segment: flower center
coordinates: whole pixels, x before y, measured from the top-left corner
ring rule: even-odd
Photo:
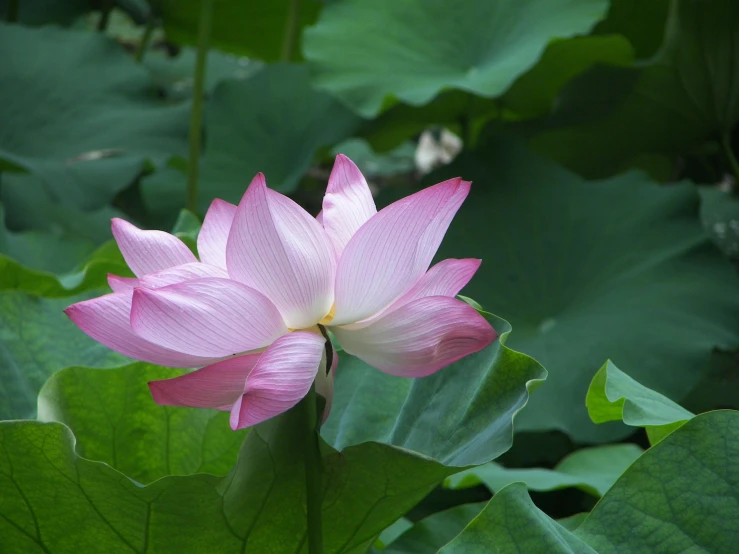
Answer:
[[[319,326],[322,325],[328,325],[333,319],[335,315],[336,307],[335,303],[334,303],[331,308],[329,312],[318,322]]]

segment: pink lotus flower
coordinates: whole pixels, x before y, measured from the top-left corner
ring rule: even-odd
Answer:
[[[345,350],[383,372],[404,377],[425,377],[461,358],[484,348],[498,336],[487,321],[468,305],[454,298],[473,276],[481,261],[473,259],[447,259],[428,269],[449,224],[468,193],[470,184],[457,178],[432,186],[397,202],[378,212],[364,177],[349,159],[339,154],[330,177],[321,215],[314,219],[292,200],[267,188],[263,174],[256,175],[238,206],[215,199],[206,215],[197,243],[200,262],[180,239],[162,231],[144,231],[120,219],[112,220],[113,235],[136,278],[108,277],[113,294],[71,305],[65,312],[87,335],[126,356],[160,365],[200,369],[180,377],[148,383],[155,401],[160,404],[230,410],[233,429],[250,426],[282,413],[302,400],[315,380],[317,392],[325,396],[330,407],[337,356],[323,334],[328,327]],[[332,367],[318,371],[332,357]]]

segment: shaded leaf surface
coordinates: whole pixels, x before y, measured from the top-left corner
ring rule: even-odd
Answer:
[[[0,134],[0,158],[39,176],[49,185],[55,201],[87,209],[102,208],[142,170],[146,159],[161,163],[173,155],[184,153],[188,107],[184,105],[167,107],[156,99],[150,78],[117,43],[99,34],[48,27],[36,29],[0,24],[0,50],[15,52],[0,65],[0,77],[5,84],[0,91],[0,118],[4,122]]]
[[[484,350],[469,356],[428,377],[417,379],[395,377],[379,372],[353,356],[341,352],[340,370],[336,374],[334,401],[331,414],[321,431],[323,438],[338,449],[368,441],[378,441],[418,452],[448,465],[459,466],[477,465],[492,460],[510,448],[513,435],[513,418],[527,403],[530,393],[547,375],[546,370],[533,359],[505,346],[511,326],[502,319],[488,315],[489,320],[501,337]]]
[[[488,464],[462,472],[447,479],[447,486],[454,488],[466,488],[483,483],[495,493],[513,482],[524,482],[529,490],[540,491],[549,491],[572,487],[576,487],[595,496],[603,496],[629,466],[644,451],[635,444],[614,444],[581,449],[567,456],[552,469],[510,469],[494,463]]]
[[[534,397],[517,422],[519,430],[561,429],[578,441],[603,441],[626,435],[629,429],[613,424],[597,427],[591,423],[583,402],[594,369],[609,357],[632,369],[635,380],[678,401],[700,380],[714,346],[729,349],[739,345],[739,299],[736,274],[706,236],[697,218],[699,198],[691,184],[660,187],[637,172],[598,182],[586,182],[551,162],[534,155],[508,139],[491,139],[475,153],[462,154],[453,164],[427,177],[429,183],[460,175],[473,181],[472,191],[449,230],[437,257],[482,257],[482,266],[465,291],[488,309],[510,319],[515,329],[509,345],[536,358],[551,372],[547,383]]]

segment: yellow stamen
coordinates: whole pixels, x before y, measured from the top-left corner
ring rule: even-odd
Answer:
[[[335,315],[336,306],[334,303],[326,316],[324,316],[324,318],[319,321],[319,324],[324,325],[328,325],[333,319]]]

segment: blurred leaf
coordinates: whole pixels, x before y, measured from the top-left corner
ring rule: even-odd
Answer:
[[[242,0],[214,0],[213,22],[210,42],[212,47],[228,52],[270,61],[277,61],[282,59],[284,36],[286,29],[291,0],[272,0],[268,2],[246,2]],[[179,44],[195,45],[197,41],[197,31],[201,10],[201,0],[149,0],[155,13],[163,19],[163,26],[169,40]],[[300,30],[305,26],[314,22],[323,3],[316,0],[302,0],[296,4],[298,10],[296,22],[297,28],[295,59],[299,58]]]
[[[0,499],[0,548],[9,552],[28,552],[42,549],[48,552],[145,550],[175,552],[209,552],[216,544],[219,553],[300,551],[305,539],[305,519],[302,410],[293,410],[256,427],[248,433],[234,470],[223,480],[208,474],[163,478],[143,487],[106,465],[81,458],[74,453],[74,438],[67,428],[59,423],[11,422],[0,423]],[[326,446],[324,457],[324,551],[328,554],[366,551],[380,531],[407,511],[451,471],[423,457],[390,446],[370,443],[348,448],[339,453]]]
[[[441,371],[422,379],[410,379],[391,376],[373,369],[359,359],[344,353],[340,354],[341,371],[337,371],[332,411],[321,432],[324,439],[338,449],[368,441],[377,441],[417,452],[448,465],[461,466],[477,465],[492,460],[510,448],[513,435],[513,418],[527,403],[531,391],[546,378],[546,370],[532,358],[509,349],[506,345],[511,329],[507,322],[492,315],[485,314],[501,337],[484,350],[464,358]]]
[[[157,405],[153,401],[147,384],[148,380],[173,378],[186,372],[142,363],[136,363],[113,369],[95,369],[83,367],[70,367],[52,375],[42,388],[38,402],[39,420],[62,422],[72,429],[77,440],[76,453],[89,460],[105,462],[140,483],[147,484],[166,475],[188,475],[196,473],[211,473],[225,476],[234,465],[245,431],[234,432],[229,428],[228,413],[213,410],[178,408]]]
[[[203,213],[215,197],[237,204],[251,180],[259,171],[264,173],[270,188],[284,192],[294,192],[319,148],[332,145],[350,136],[360,123],[357,117],[326,94],[311,89],[306,66],[277,64],[265,66],[249,80],[225,80],[218,85],[207,107],[206,120],[207,144],[200,179],[200,205]],[[172,168],[143,180],[142,187],[148,206],[157,214],[185,206],[185,176]]]
[[[54,192],[39,178],[33,175],[4,173],[0,177],[0,202],[12,208],[5,213],[7,227],[14,230],[36,230],[45,231],[55,236],[83,239],[92,244],[97,245],[112,238],[109,221],[114,217],[122,217],[123,213],[117,209],[108,206],[92,211],[83,211],[72,206],[61,204],[54,197]]]
[[[551,372],[547,383],[517,420],[517,431],[563,430],[578,442],[601,442],[625,436],[631,430],[619,424],[593,425],[583,403],[593,370],[609,357],[634,370],[633,377],[646,386],[679,401],[701,378],[714,345],[728,350],[739,346],[739,291],[736,273],[710,242],[697,219],[698,197],[692,184],[658,186],[636,172],[599,182],[586,182],[553,163],[532,154],[507,137],[499,137],[472,153],[464,153],[451,164],[427,177],[428,184],[459,175],[474,182],[470,195],[449,230],[437,258],[482,257],[483,265],[465,291],[487,309],[510,318],[516,332],[511,335],[511,347],[535,357]]]
[[[366,140],[358,138],[351,138],[336,145],[331,151],[334,156],[340,153],[350,158],[360,169],[367,179],[377,176],[390,176],[403,173],[413,173],[415,169],[414,157],[416,146],[413,142],[407,141],[391,151],[380,154],[375,152]]]
[[[529,490],[544,492],[572,487],[576,487],[594,496],[603,496],[612,485],[629,466],[644,451],[635,444],[614,444],[581,449],[567,456],[553,469],[509,469],[494,463],[488,464],[459,473],[447,479],[447,486],[454,488],[467,488],[482,483],[492,491],[497,492],[513,482],[524,482]]]
[[[463,504],[432,515],[418,522],[410,529],[389,545],[383,552],[387,554],[435,554],[445,545],[457,536],[471,520],[475,518],[485,506],[486,503],[476,503],[474,504]]]
[[[591,382],[586,398],[586,405],[591,419],[596,423],[621,420],[628,425],[646,428],[651,443],[655,444],[695,416],[693,414],[664,396],[642,385],[617,368],[612,362],[608,361],[598,371]]]
[[[194,241],[196,239],[201,227],[201,222],[199,218],[191,212],[185,209],[181,210],[171,233],[180,236],[180,238],[187,237]]]
[[[621,66],[630,64],[633,59],[632,47],[622,36],[577,37],[550,42],[535,65],[516,79],[502,95],[494,99],[481,98],[459,90],[442,92],[426,105],[416,107],[403,104],[396,104],[367,124],[363,132],[369,141],[380,150],[385,150],[433,125],[443,125],[462,132],[461,124],[479,127],[491,119],[515,121],[541,117],[550,113],[561,90],[572,78],[596,64],[616,65]],[[469,131],[465,139],[470,140]]]
[[[608,3],[603,0],[551,0],[547,2],[532,0],[471,1],[450,16],[449,3],[439,0],[410,2],[345,0],[329,3],[323,10],[316,25],[305,32],[304,50],[315,74],[315,81],[366,117],[376,116],[391,98],[416,106],[428,103],[444,88],[457,88],[490,98],[502,94],[517,77],[533,66],[550,40],[587,32],[605,13]]]
[[[649,58],[659,49],[663,41],[665,26],[669,10],[670,0],[652,0],[645,2],[638,0],[612,0],[607,17],[596,25],[594,32],[598,34],[620,34],[631,42],[639,58]]]
[[[654,60],[634,68],[608,68],[588,73],[563,92],[561,111],[555,128],[536,137],[533,143],[537,149],[548,154],[567,166],[590,178],[608,176],[626,167],[639,155],[660,153],[673,155],[689,153],[704,142],[728,134],[739,118],[739,87],[733,85],[732,80],[739,71],[739,44],[734,38],[739,21],[739,4],[731,0],[684,0],[673,2],[664,44]],[[586,94],[598,102],[604,102],[597,92],[605,88],[618,89],[631,82],[628,93],[617,102],[611,102],[610,114],[584,122],[580,112],[579,98]]]
[[[716,188],[701,187],[699,190],[701,198],[701,218],[708,233],[726,256],[735,261],[739,261],[739,200],[729,193]]]
[[[374,544],[374,548],[383,550],[387,544],[389,544],[398,538],[403,533],[412,527],[413,527],[413,522],[406,518],[402,517],[385,529],[378,537]]]
[[[152,84],[145,70],[137,65],[115,42],[98,34],[47,27],[36,29],[0,24],[0,50],[15,52],[0,68],[0,77],[5,84],[0,90],[0,119],[4,122],[0,134],[0,157],[25,168],[42,178],[52,192],[54,201],[88,210],[99,208],[109,203],[118,192],[130,184],[142,169],[147,158],[159,164],[173,155],[185,152],[188,106],[165,107],[155,98]]]
[[[150,50],[144,58],[143,64],[150,72],[152,79],[163,91],[168,100],[173,101],[189,100],[192,98],[196,52],[194,48],[185,47],[172,58],[168,51],[160,48]],[[239,80],[248,79],[262,67],[261,62],[212,50],[208,52],[205,91],[209,95],[219,82],[225,79],[235,79]]]
[[[459,552],[527,552],[608,554],[622,552],[650,554],[656,552],[699,552],[732,553],[739,538],[736,522],[739,518],[739,504],[736,500],[739,490],[739,412],[721,411],[699,415],[644,453],[621,477],[574,532],[569,532],[533,505],[523,484],[515,483],[499,492],[454,541],[441,550],[439,554],[453,554]]]
[[[57,0],[33,0],[33,2],[18,0],[18,22],[24,25],[37,26],[53,23],[65,26],[71,25],[81,16],[92,9],[92,0],[65,0],[61,2]],[[11,0],[0,0],[0,20],[6,21]]]

